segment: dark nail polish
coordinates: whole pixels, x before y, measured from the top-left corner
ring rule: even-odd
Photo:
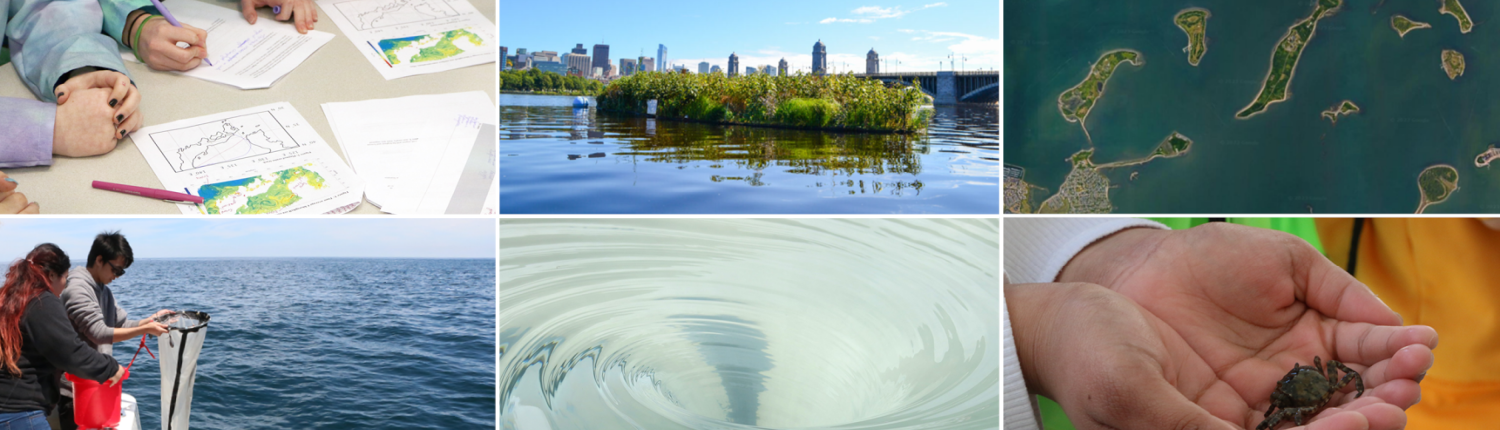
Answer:
[[[111,99],[109,103],[110,108],[111,107],[115,107],[117,105],[118,101],[117,99]]]
[[[58,98],[60,98],[62,97],[64,93],[60,92],[56,94]]]
[[[117,114],[117,122],[118,122],[123,120],[123,114]]]

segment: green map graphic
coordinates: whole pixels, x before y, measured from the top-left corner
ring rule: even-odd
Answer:
[[[404,59],[408,62],[416,63],[446,59],[464,53],[465,49],[458,44],[472,44],[471,48],[483,46],[483,39],[467,29],[458,29],[450,31],[402,38],[384,39],[377,44],[386,58],[392,65],[400,64],[404,61],[399,52],[406,48],[414,47],[418,48],[417,52]]]
[[[238,214],[269,214],[290,206],[303,198],[293,187],[300,189],[304,184],[315,189],[322,189],[325,185],[324,178],[316,172],[300,166],[294,168],[258,176],[204,185],[199,188],[198,195],[205,200],[204,205],[207,214],[233,213]]]

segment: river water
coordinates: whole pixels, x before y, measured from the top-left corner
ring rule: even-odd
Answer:
[[[500,99],[501,185],[500,200],[502,213],[784,213],[889,214],[896,213],[995,214],[999,213],[999,178],[998,115],[995,105],[937,106],[933,123],[926,134],[909,135],[824,132],[690,123],[620,116],[571,107],[573,97],[502,94]]]
[[[994,219],[692,219],[567,220],[503,220],[500,230],[499,386],[500,426],[505,430],[644,429],[998,429],[999,313],[998,221]]]

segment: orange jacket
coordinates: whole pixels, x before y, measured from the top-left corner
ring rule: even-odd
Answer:
[[[1421,401],[1408,411],[1408,429],[1500,429],[1500,269],[1500,231],[1493,231],[1476,219],[1384,218],[1363,220],[1354,257],[1354,275],[1404,318],[1404,323],[1433,326],[1441,338],[1433,366],[1421,384]],[[1318,232],[1328,258],[1348,270],[1356,222],[1351,219],[1317,219]]]

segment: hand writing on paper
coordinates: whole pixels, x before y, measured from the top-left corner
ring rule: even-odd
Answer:
[[[258,18],[256,9],[260,7],[280,8],[280,12],[275,15],[275,20],[284,21],[292,20],[298,32],[304,34],[313,29],[315,24],[318,20],[317,8],[312,0],[240,0],[243,15],[249,23],[254,24]]]

